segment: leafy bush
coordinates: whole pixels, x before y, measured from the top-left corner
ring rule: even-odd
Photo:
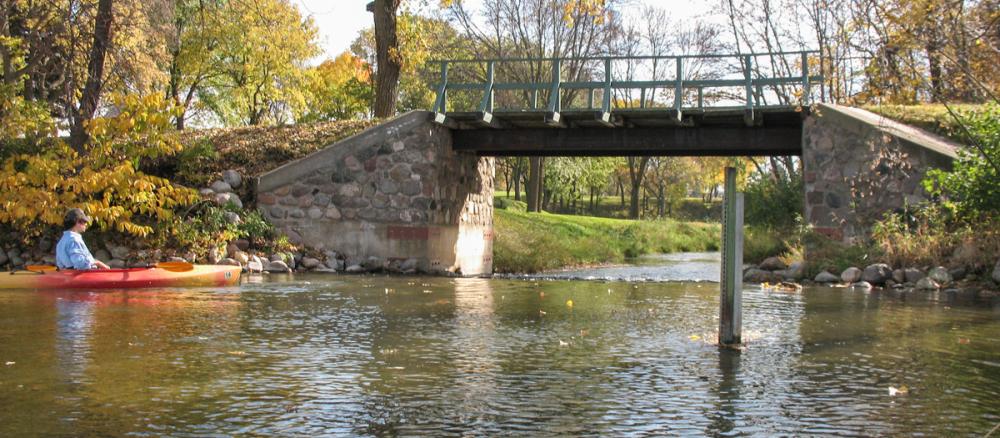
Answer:
[[[522,212],[525,212],[527,208],[526,203],[527,202],[519,201],[502,197],[494,197],[494,204],[495,208],[500,209]]]
[[[952,171],[931,170],[924,182],[925,187],[931,194],[948,198],[945,206],[967,217],[974,217],[980,214],[1000,214],[1000,170],[995,166],[1000,166],[1000,104],[986,104],[983,111],[967,112],[962,114],[971,138],[966,139],[968,143],[976,142],[982,147],[983,152],[972,146],[960,150]]]
[[[171,109],[160,95],[147,97],[117,96],[114,100],[121,113],[113,117],[97,118],[90,121],[86,128],[92,139],[78,152],[58,138],[48,138],[49,145],[40,152],[14,155],[4,161],[0,173],[0,221],[19,231],[21,238],[27,242],[61,225],[65,210],[79,206],[95,219],[97,227],[133,236],[145,237],[153,233],[158,224],[172,221],[177,208],[189,205],[197,200],[197,192],[175,185],[166,179],[144,174],[136,168],[140,160],[175,154],[183,149],[176,138],[170,121]]]
[[[804,200],[804,189],[801,175],[793,174],[787,179],[775,179],[763,177],[750,181],[744,189],[745,197],[745,221],[746,225],[769,227],[780,229],[790,229],[794,228],[803,206]]]

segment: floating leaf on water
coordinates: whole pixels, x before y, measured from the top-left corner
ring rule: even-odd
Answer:
[[[690,335],[689,338],[692,341],[697,341],[701,340],[701,336],[694,334],[692,335]]]
[[[570,308],[572,308],[574,303],[573,302],[572,300],[567,300],[566,305]]]
[[[426,294],[428,294],[432,293],[432,290],[423,290],[422,292]]]
[[[564,347],[569,345],[569,343],[562,340],[559,340],[559,346]]]
[[[539,310],[540,317],[541,316],[547,315],[545,314],[547,313],[543,310]]]
[[[888,390],[890,396],[904,395],[908,394],[908,390],[907,386],[903,385],[899,386],[898,388],[890,386]]]
[[[5,361],[5,366],[11,366],[16,364],[16,362],[12,361],[7,361],[6,363]]]
[[[581,337],[585,337],[589,334],[589,330],[587,329],[581,329],[580,331],[580,335]]]
[[[243,351],[230,351],[226,354],[238,356],[243,356],[247,354]]]
[[[968,344],[970,343],[970,339],[966,338],[959,338],[958,341],[959,344]]]

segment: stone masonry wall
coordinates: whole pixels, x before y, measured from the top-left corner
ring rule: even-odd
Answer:
[[[927,198],[921,182],[929,168],[950,168],[958,145],[915,128],[900,124],[864,110],[823,104],[816,107],[803,124],[803,162],[805,194],[805,219],[819,231],[836,240],[847,241],[869,235],[871,223],[881,218],[886,211],[897,211],[908,205],[915,205]]]
[[[370,263],[373,257],[388,265],[395,260],[415,259],[419,270],[426,272],[449,272],[471,275],[490,274],[492,270],[493,194],[495,159],[452,151],[450,129],[431,123],[428,112],[411,112],[261,176],[258,185],[258,206],[269,220],[294,243],[325,252],[335,252],[347,259],[347,265]]]

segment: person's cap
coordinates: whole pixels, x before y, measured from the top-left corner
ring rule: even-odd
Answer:
[[[82,209],[78,208],[74,208],[69,210],[66,214],[66,222],[70,222],[77,223],[83,221],[89,224],[91,222],[91,218],[87,215],[85,213]]]

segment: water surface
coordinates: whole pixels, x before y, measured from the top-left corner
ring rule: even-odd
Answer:
[[[252,282],[234,289],[123,291],[101,293],[0,291],[0,436],[133,434],[185,436],[214,434],[307,435],[540,436],[563,435],[894,435],[907,434],[981,436],[1000,421],[1000,302],[946,294],[899,294],[810,287],[795,295],[749,288],[744,292],[744,352],[721,350],[712,343],[718,322],[718,286],[712,283],[672,282],[544,281],[299,275]],[[905,387],[908,394],[891,396],[888,389]]]

